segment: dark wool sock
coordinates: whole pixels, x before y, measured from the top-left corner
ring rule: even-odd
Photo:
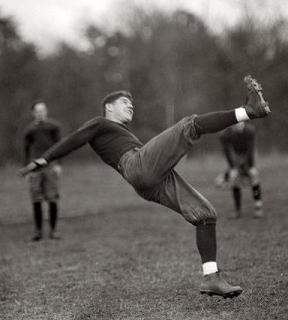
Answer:
[[[50,209],[49,207],[50,215],[50,226],[52,230],[54,230],[56,226],[57,220],[58,207],[56,202],[50,202],[49,205]]]
[[[208,221],[204,221],[204,223],[202,224],[198,224],[196,227],[196,239],[198,250],[200,254],[202,262],[203,263],[214,261],[216,262],[216,253],[217,249],[216,234],[216,220],[214,219],[209,219]]]
[[[34,223],[35,221],[36,229],[39,231],[43,230],[42,229],[42,206],[41,202],[37,202],[33,203]]]
[[[241,189],[238,187],[234,187],[233,190],[233,196],[236,210],[238,210],[238,212],[241,208],[241,197],[242,199]]]
[[[261,200],[261,188],[260,184],[253,186],[252,189],[253,196],[254,200]]]
[[[214,133],[222,130],[228,127],[237,123],[239,123],[238,122],[235,115],[235,110],[228,110],[230,111],[225,111],[213,112],[197,116],[194,121],[195,125],[196,131],[199,135],[210,133]]]

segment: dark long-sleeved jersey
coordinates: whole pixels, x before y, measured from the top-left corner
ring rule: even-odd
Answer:
[[[60,123],[56,122],[57,121],[50,119],[40,122],[33,122],[28,125],[24,132],[24,163],[26,164],[33,159],[40,157],[44,152],[61,139],[61,127]]]
[[[246,159],[246,161],[249,167],[254,166],[254,158],[255,136],[256,136],[254,127],[250,125],[245,124],[243,131],[234,130],[233,126],[226,129],[220,133],[219,137],[223,147],[224,152],[230,167],[234,167],[235,163],[234,162],[234,155],[239,156]]]
[[[117,170],[119,161],[124,153],[136,147],[140,147],[143,145],[127,126],[110,120],[103,117],[95,117],[86,123],[76,131],[64,138],[51,148],[49,149],[41,156],[49,162],[60,158],[88,143],[95,152],[100,156],[103,161]]]

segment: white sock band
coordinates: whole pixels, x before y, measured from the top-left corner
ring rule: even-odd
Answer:
[[[235,109],[235,115],[238,122],[250,120],[249,116],[247,114],[246,110],[242,107]]]
[[[207,262],[202,265],[203,270],[203,274],[206,275],[213,273],[216,273],[218,270],[217,263],[212,261],[211,262]]]

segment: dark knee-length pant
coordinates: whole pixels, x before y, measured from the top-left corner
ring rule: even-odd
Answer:
[[[188,183],[174,168],[179,161],[191,148],[200,139],[195,129],[194,120],[196,115],[184,118],[174,125],[155,137],[139,149],[136,148],[125,153],[120,160],[118,168],[124,179],[128,181],[139,195],[146,200],[155,202],[167,207],[181,214],[186,220],[194,225],[211,218],[216,219],[216,211],[209,201]]]

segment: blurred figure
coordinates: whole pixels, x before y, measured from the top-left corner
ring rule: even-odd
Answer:
[[[38,241],[42,239],[43,233],[43,211],[42,204],[44,201],[48,202],[50,223],[50,231],[49,235],[51,239],[57,239],[60,237],[56,232],[56,227],[58,215],[58,200],[59,196],[58,183],[62,170],[60,163],[56,161],[53,161],[46,167],[36,172],[31,172],[27,177],[32,204],[35,227],[35,234],[32,239],[34,241]],[[24,160],[25,166],[33,159],[37,158],[54,144],[60,140],[61,136],[61,125],[54,120],[48,118],[48,110],[44,101],[38,101],[32,105],[32,115],[34,119],[27,127],[24,132]]]
[[[261,194],[261,188],[258,169],[255,166],[255,138],[256,136],[255,129],[250,122],[245,121],[234,125],[226,129],[220,133],[220,139],[227,162],[229,166],[229,170],[222,175],[222,185],[229,185],[232,190],[235,210],[231,216],[231,218],[237,218],[241,217],[242,211],[242,196],[241,187],[248,183],[251,187],[254,204],[254,217],[259,218],[263,217],[263,212]],[[218,178],[218,185],[220,180],[220,175]]]

